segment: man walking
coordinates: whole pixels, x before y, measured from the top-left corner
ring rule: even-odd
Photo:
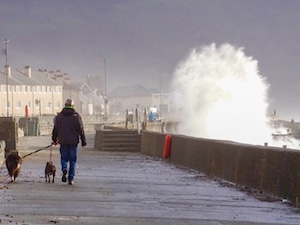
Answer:
[[[82,120],[80,115],[75,111],[74,106],[74,101],[71,99],[67,99],[65,103],[65,107],[63,109],[56,117],[55,122],[52,133],[52,143],[55,145],[60,144],[61,166],[63,174],[62,177],[62,182],[66,182],[68,177],[68,184],[73,185],[74,181],[75,172],[77,159],[77,146],[79,142],[79,136],[81,141],[82,147],[86,146],[86,140]],[[68,168],[68,161],[69,163],[69,171]]]

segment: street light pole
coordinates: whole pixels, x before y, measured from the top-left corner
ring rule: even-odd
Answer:
[[[7,111],[7,117],[9,117],[9,107],[8,109],[9,105],[8,107],[9,100],[8,87],[8,78],[9,74],[8,67],[8,54],[7,47],[9,40],[10,39],[6,39],[4,40],[5,48],[5,60],[6,58],[5,64],[6,62],[5,66],[6,72],[5,70],[6,74],[6,85],[7,99],[6,103]]]
[[[160,98],[159,107],[159,115],[161,118],[161,112],[162,98],[162,83],[161,70],[159,70],[159,86],[160,84],[159,88],[160,92],[160,95],[159,100]]]
[[[106,58],[104,61],[104,121],[107,121],[107,83],[106,68]]]

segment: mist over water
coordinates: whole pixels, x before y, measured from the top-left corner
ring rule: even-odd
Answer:
[[[190,136],[224,140],[229,140],[243,143],[263,145],[267,141],[269,145],[278,146],[286,145],[291,148],[294,145],[299,146],[299,142],[294,139],[276,141],[272,138],[272,134],[277,133],[271,127],[269,123],[268,112],[268,99],[267,94],[269,85],[267,84],[266,79],[259,74],[258,65],[257,61],[250,57],[245,55],[243,48],[237,48],[229,44],[224,44],[218,47],[214,44],[192,50],[188,57],[179,65],[175,72],[172,85],[173,91],[173,100],[176,106],[178,125],[177,129],[178,133]]]

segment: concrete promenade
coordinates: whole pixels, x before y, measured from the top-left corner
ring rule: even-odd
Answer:
[[[17,178],[16,183],[8,183],[9,180],[5,166],[0,169],[0,224],[30,225],[35,224],[59,224],[63,225],[80,224],[104,224],[135,225],[139,224],[152,225],[179,225],[183,224],[220,225],[277,225],[300,224],[300,210],[292,207],[280,200],[271,202],[259,200],[248,194],[226,184],[215,181],[200,173],[180,168],[165,161],[136,153],[99,152],[93,149],[95,133],[87,133],[88,145],[84,148],[79,148],[77,169],[74,187],[61,182],[61,176],[58,147],[53,147],[53,161],[58,171],[54,184],[45,183],[44,172],[45,165],[50,156],[49,149],[41,151],[24,159],[21,171],[21,175]],[[50,144],[50,136],[40,136],[36,137],[20,137],[20,152],[21,156],[44,147]]]

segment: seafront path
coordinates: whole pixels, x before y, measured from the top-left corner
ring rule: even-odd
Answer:
[[[95,133],[87,133],[88,145],[84,148],[79,147],[77,168],[75,180],[75,185],[69,185],[61,182],[60,162],[58,146],[52,147],[52,159],[57,168],[57,175],[54,183],[45,183],[44,172],[46,163],[50,158],[50,148],[44,150],[24,158],[20,174],[15,183],[10,183],[5,166],[0,169],[0,224],[33,225],[53,224],[70,225],[78,224],[157,225],[198,225],[277,225],[300,224],[300,209],[292,207],[282,200],[268,201],[243,191],[232,185],[212,179],[201,173],[176,166],[166,161],[137,153],[103,152],[93,150]],[[44,136],[27,136],[19,138],[20,152],[22,156],[51,144],[50,135]]]

